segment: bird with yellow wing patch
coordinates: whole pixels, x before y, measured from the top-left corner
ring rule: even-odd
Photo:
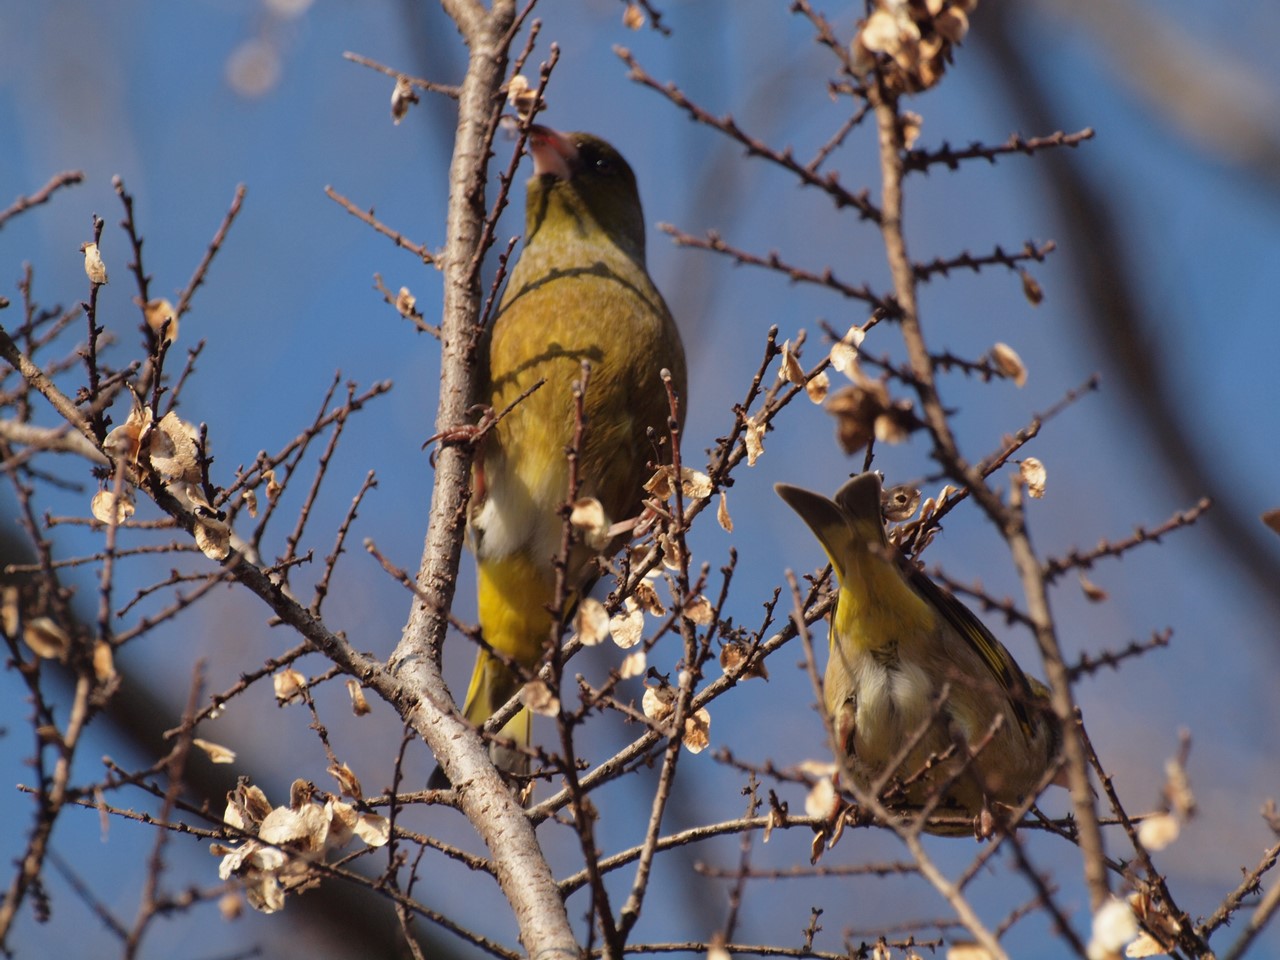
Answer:
[[[835,572],[838,592],[830,620],[829,654],[823,690],[841,769],[865,790],[887,774],[911,781],[905,792],[906,805],[918,808],[937,799],[936,815],[982,817],[996,804],[1011,806],[1034,794],[1057,757],[1060,731],[1049,710],[1044,685],[1026,676],[1008,651],[967,607],[906,561],[887,539],[882,514],[880,477],[869,471],[846,482],[832,499],[791,485],[777,484],[776,491],[818,538]],[[957,833],[963,831],[936,826],[932,832]]]

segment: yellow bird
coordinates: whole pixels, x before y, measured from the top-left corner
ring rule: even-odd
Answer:
[[[677,325],[646,270],[644,221],[635,176],[624,158],[609,144],[587,133],[562,133],[536,125],[528,138],[535,171],[527,187],[525,244],[482,345],[478,401],[499,413],[542,379],[545,383],[522,401],[485,437],[474,472],[470,537],[477,558],[479,623],[485,642],[514,661],[515,669],[483,649],[479,652],[463,709],[467,719],[478,726],[512,698],[543,659],[556,622],[568,614],[596,576],[595,557],[612,555],[628,537],[619,532],[601,551],[576,543],[568,559],[568,603],[556,612],[554,559],[560,551],[564,521],[559,511],[569,495],[568,453],[575,431],[573,383],[582,379],[582,362],[591,365],[585,400],[585,435],[578,462],[579,496],[597,498],[611,525],[637,519],[653,465],[670,461],[669,401],[660,371],[669,370],[683,416],[687,366]],[[494,744],[490,752],[499,767],[514,773],[528,772],[527,755]],[[530,743],[530,716],[522,708],[499,734],[521,746]]]
[[[881,508],[881,480],[870,471],[847,481],[832,499],[791,485],[777,484],[774,490],[802,518],[819,540],[837,576],[838,593],[829,628],[829,656],[824,683],[825,708],[832,721],[841,769],[865,790],[887,772],[905,781],[921,771],[929,759],[954,748],[951,758],[908,786],[904,799],[909,807],[922,807],[952,778],[936,811],[937,815],[982,817],[993,803],[1013,806],[1035,792],[1058,753],[1061,732],[1048,709],[1046,687],[1025,675],[1011,655],[969,609],[902,558],[886,537]],[[925,735],[889,770],[910,739],[923,729]],[[965,768],[973,749],[994,729],[994,735]],[[949,695],[940,708],[935,705],[944,683],[950,683]],[[965,830],[940,827],[932,832],[961,833]]]

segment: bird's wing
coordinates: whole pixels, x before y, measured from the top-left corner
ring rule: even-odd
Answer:
[[[1031,684],[1011,654],[977,617],[962,603],[951,594],[941,588],[918,569],[912,569],[906,573],[912,587],[942,614],[988,670],[995,681],[1004,689],[1012,692],[1010,702],[1023,733],[1029,738],[1034,735],[1026,701],[1033,695]]]

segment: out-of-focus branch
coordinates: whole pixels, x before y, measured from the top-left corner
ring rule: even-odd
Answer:
[[[1179,412],[1186,407],[1178,399],[1155,349],[1159,339],[1151,332],[1157,329],[1134,285],[1136,275],[1126,244],[1110,211],[1114,206],[1097,186],[1089,180],[1074,157],[1055,149],[1038,160],[1054,188],[1045,194],[1058,203],[1058,217],[1067,236],[1059,248],[1071,258],[1076,287],[1088,305],[1086,315],[1100,354],[1107,357],[1118,375],[1112,378],[1149,426],[1149,432],[1164,460],[1162,473],[1174,479],[1182,498],[1193,501],[1207,495],[1216,505],[1206,524],[1218,541],[1220,557],[1232,561],[1239,576],[1252,584],[1255,602],[1269,606],[1273,617],[1280,617],[1280,595],[1273,586],[1280,581],[1280,566],[1265,533],[1252,514],[1240,509],[1223,483],[1221,471],[1213,469]],[[981,25],[971,35],[1009,79],[998,87],[1031,129],[1053,127],[1052,96],[1016,38],[1016,16],[1024,12],[1020,6],[1001,1],[983,5]]]
[[[57,190],[63,187],[77,184],[83,181],[84,175],[82,171],[68,171],[58,174],[53,177],[39,190],[33,194],[20,196],[7,208],[0,212],[0,228],[10,218],[19,214],[30,208],[47,202]]]
[[[1166,15],[1158,6],[1110,0],[1041,0],[1040,6],[1056,17],[1067,17],[1085,25],[1094,40],[1109,52],[1108,67],[1143,97],[1184,136],[1215,157],[1242,167],[1272,190],[1280,194],[1280,127],[1274,124],[1280,113],[1280,101],[1274,82],[1260,70],[1250,71],[1228,46],[1219,47],[1193,35],[1180,18]],[[1247,24],[1232,23],[1232,30],[1248,29]],[[1256,7],[1260,21],[1266,7]]]

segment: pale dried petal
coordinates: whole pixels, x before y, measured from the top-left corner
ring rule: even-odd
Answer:
[[[278,808],[268,815],[259,831],[260,839],[278,845],[289,844],[303,853],[320,853],[326,848],[331,825],[331,815],[318,803],[306,802],[299,809]]]
[[[239,95],[248,98],[256,98],[264,95],[278,84],[282,68],[281,52],[277,43],[262,35],[253,35],[240,42],[230,53],[225,64],[225,74],[228,85]]]
[[[977,943],[955,943],[948,947],[945,960],[992,960],[992,954]]]
[[[417,93],[407,76],[399,75],[396,80],[391,97],[391,112],[394,124],[398,125],[407,114],[412,104],[420,102]]]
[[[755,464],[764,451],[763,439],[765,432],[765,425],[754,418],[749,416],[744,418],[744,442],[747,462],[749,467]]]
[[[709,476],[704,473],[688,467],[681,467],[681,486],[684,497],[690,500],[697,500],[709,498],[712,492],[712,485]]]
[[[229,848],[224,845],[215,843],[210,845],[210,852],[222,858],[219,867],[219,878],[226,881],[252,864],[252,859],[261,845],[254,841],[249,841],[238,847]]]
[[[910,150],[915,144],[922,130],[923,118],[917,113],[910,111],[903,111],[901,119],[902,140],[904,148]]]
[[[96,680],[100,683],[107,683],[115,679],[117,675],[114,664],[112,644],[99,640],[94,643],[92,658],[92,664]]]
[[[141,447],[142,435],[151,427],[153,416],[150,408],[144,405],[134,396],[132,400],[131,411],[125,423],[111,430],[103,441],[103,451],[115,459],[124,459],[131,464],[136,463]]]
[[[874,437],[884,442],[895,443],[902,442],[918,425],[909,400],[892,401],[884,382],[862,378],[857,385],[842,388],[829,398],[825,408],[837,420],[837,439],[844,452],[851,454],[858,452]]]
[[[838,798],[833,781],[829,776],[818,779],[806,796],[804,806],[806,815],[812,818],[828,819],[833,816],[837,808]]]
[[[201,479],[197,456],[198,452],[199,430],[170,411],[156,424],[156,428],[151,431],[148,452],[153,467],[164,477],[196,484]]]
[[[285,893],[278,880],[272,873],[264,873],[255,877],[253,882],[246,883],[245,890],[246,898],[249,903],[256,911],[266,914],[271,914],[283,909],[285,902]]]
[[[963,40],[969,29],[969,19],[963,10],[953,7],[949,7],[941,12],[934,20],[934,28],[941,37],[952,43],[959,43]]]
[[[751,655],[751,648],[747,643],[737,640],[727,642],[723,645],[719,659],[720,665],[726,674],[735,675],[738,680],[745,680],[755,677],[768,680],[768,672],[762,659],[758,657],[748,663],[748,659]]]
[[[876,9],[862,26],[860,36],[861,42],[869,51],[891,53],[898,51],[901,44],[898,22],[891,12],[883,9]]]
[[[707,625],[712,622],[714,613],[711,603],[705,596],[698,595],[685,604],[683,615],[692,622],[699,625]]]
[[[362,786],[358,778],[346,763],[331,764],[327,769],[328,774],[338,782],[341,793],[358,801],[363,798]]]
[[[1177,757],[1166,761],[1165,769],[1166,775],[1166,783],[1164,791],[1174,811],[1182,817],[1188,819],[1195,815],[1197,806],[1188,781],[1185,768]]]
[[[611,522],[599,500],[591,497],[577,499],[573,504],[570,515],[570,524],[581,533],[585,544],[595,550],[602,550],[610,540],[609,531]]]
[[[647,657],[646,652],[642,649],[633,652],[624,657],[619,667],[619,675],[622,680],[644,675],[647,668]]]
[[[1091,939],[1088,945],[1087,953],[1090,959],[1120,952],[1126,945],[1137,937],[1140,931],[1137,921],[1129,904],[1125,901],[1112,896],[1094,914]]]
[[[726,532],[733,533],[733,523],[727,507],[727,494],[725,490],[720,491],[719,502],[717,512],[717,520],[722,529]]]
[[[1080,586],[1086,598],[1090,601],[1095,603],[1106,601],[1109,597],[1108,592],[1095,584],[1085,576],[1081,570],[1078,574]]]
[[[642,639],[644,627],[644,615],[634,600],[629,597],[624,601],[624,609],[609,620],[609,631],[616,645],[624,650],[633,646]]]
[[[1140,842],[1149,852],[1156,852],[1164,849],[1170,844],[1177,839],[1180,833],[1180,820],[1171,813],[1161,813],[1144,819],[1138,826],[1137,834]]]
[[[1005,343],[999,342],[992,348],[991,355],[992,363],[1000,374],[1010,379],[1020,388],[1025,385],[1027,378],[1027,371],[1021,359],[1014,349]]]
[[[194,533],[197,547],[207,558],[216,562],[220,562],[226,559],[231,553],[230,540],[231,534],[229,526],[223,522],[212,518],[199,518],[194,525]]]
[[[352,704],[353,713],[357,716],[366,716],[371,712],[371,708],[359,682],[353,678],[346,681],[346,685]]]
[[[362,811],[355,822],[354,831],[357,837],[370,847],[379,847],[385,845],[390,840],[390,822],[387,818],[377,814]]]
[[[709,744],[709,730],[711,719],[708,711],[704,708],[700,708],[691,716],[685,718],[685,729],[682,741],[686,749],[693,754],[701,753]]]
[[[624,10],[622,21],[624,27],[631,30],[639,30],[646,24],[646,16],[642,8],[636,3],[628,3]]]
[[[45,659],[65,660],[70,648],[70,636],[48,616],[40,616],[27,621],[23,631],[23,639],[26,645],[38,656]]]
[[[851,68],[854,74],[859,77],[864,77],[871,72],[875,65],[875,54],[868,49],[863,41],[863,34],[860,30],[854,37],[850,44],[851,62]]]
[[[1129,958],[1143,958],[1168,955],[1169,951],[1154,937],[1146,931],[1141,931],[1138,937],[1125,948],[1125,956]]]
[[[1025,297],[1032,306],[1039,306],[1043,301],[1045,296],[1042,287],[1032,274],[1024,270],[1020,274],[1024,295]]]
[[[108,283],[107,271],[97,244],[93,242],[87,242],[80,247],[84,255],[84,268],[87,276],[93,284],[102,285]]]
[[[20,590],[16,585],[8,584],[0,588],[0,630],[6,638],[16,638],[18,632],[20,620]]]
[[[536,679],[524,685],[520,691],[520,700],[530,711],[536,714],[549,717],[557,717],[560,711],[560,701],[552,692],[550,688],[544,681]]]
[[[203,751],[213,764],[229,764],[234,762],[236,758],[235,751],[216,743],[199,738],[193,738],[192,744]]]
[[[91,512],[94,518],[105,524],[122,524],[134,515],[135,509],[132,493],[130,487],[123,487],[118,497],[113,490],[100,490],[93,497],[91,503]]]
[[[515,74],[508,83],[507,94],[508,104],[522,117],[526,117],[532,112],[536,98],[536,91],[525,76],[521,74]]]
[[[645,716],[656,723],[660,723],[669,718],[674,711],[676,692],[669,684],[664,683],[659,686],[646,686],[642,701],[642,709]]]
[[[906,441],[911,433],[909,422],[905,418],[895,415],[896,411],[892,411],[876,416],[873,426],[874,434],[877,440],[883,443],[898,444]]]
[[[575,628],[577,636],[584,646],[596,646],[609,635],[610,623],[608,614],[603,604],[594,598],[588,597],[582,600],[575,615]]]
[[[830,379],[826,371],[821,371],[806,383],[806,394],[814,404],[822,404],[826,398],[830,385]]]
[[[266,494],[269,502],[274,502],[282,492],[283,486],[278,481],[274,469],[268,469],[263,475],[266,481]]]
[[[1041,461],[1033,457],[1027,457],[1020,462],[1020,473],[1022,480],[1026,485],[1030,496],[1038,499],[1044,497],[1047,477],[1046,469]]]
[[[643,489],[656,499],[662,501],[669,499],[673,492],[672,481],[674,474],[674,468],[669,465],[661,465],[653,475],[644,485]]]
[[[682,567],[683,552],[678,540],[665,533],[660,533],[655,538],[657,544],[661,549],[661,561],[664,567],[672,571],[679,572]]]
[[[407,287],[402,286],[399,290],[395,298],[394,303],[396,310],[404,317],[408,318],[413,317],[416,313],[416,298]]]
[[[244,899],[236,891],[228,891],[221,896],[218,901],[218,908],[220,916],[227,921],[233,921],[239,919],[243,911]]]
[[[228,794],[228,800],[223,819],[225,823],[242,830],[254,830],[273,809],[264,792],[257,786],[249,784],[239,786]]]
[[[661,616],[666,613],[666,609],[652,583],[648,580],[641,580],[637,585],[632,594],[636,603],[644,613],[653,616]]]
[[[258,502],[256,492],[251,489],[244,489],[241,494],[241,500],[248,512],[251,518],[257,518],[258,514]]]
[[[355,834],[355,827],[360,813],[352,804],[332,798],[325,802],[325,809],[330,821],[330,825],[327,840],[327,847],[331,850],[339,849],[347,844]]]
[[[307,684],[305,676],[294,668],[286,668],[273,675],[273,684],[275,696],[280,703],[285,704],[301,699],[301,695]]]
[[[853,325],[846,333],[843,338],[832,347],[829,355],[831,366],[838,371],[854,378],[854,374],[857,370],[857,362],[858,350],[865,337],[865,332],[859,325]]]
[[[783,344],[781,350],[781,361],[778,378],[796,385],[803,385],[805,381],[805,376],[803,368],[791,350],[789,338]]]
[[[172,343],[177,339],[179,324],[173,305],[168,299],[159,298],[148,301],[143,308],[145,321],[148,327],[157,338],[164,343]]]

